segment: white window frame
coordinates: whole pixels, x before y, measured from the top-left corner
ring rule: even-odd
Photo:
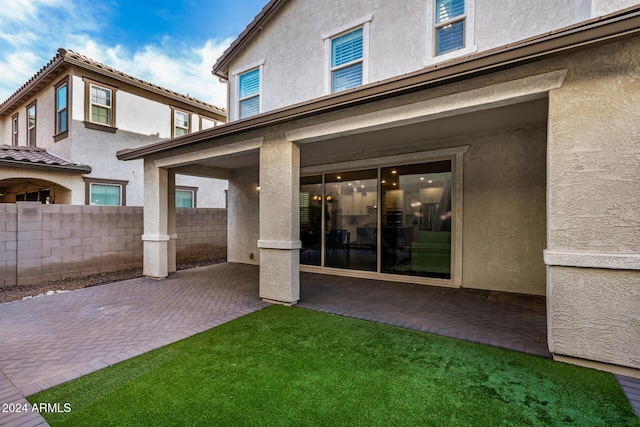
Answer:
[[[119,205],[94,205],[97,206],[123,206],[123,185],[119,184],[106,183],[98,182],[92,182],[90,183],[89,184],[89,205],[93,205],[92,200],[91,202],[93,191],[93,186],[95,185],[115,187],[118,187],[120,191],[119,192]]]
[[[34,101],[26,107],[26,126],[27,130],[26,133],[26,146],[31,147],[37,147],[37,103],[38,102]],[[33,109],[33,126],[31,126],[30,119],[30,110]]]
[[[89,89],[88,100],[89,108],[88,117],[90,122],[96,124],[104,126],[113,126],[113,118],[114,92],[111,88],[92,83],[89,83]],[[110,95],[109,99],[110,103],[108,106],[101,104],[92,102],[92,91],[93,87],[103,90],[109,91]],[[101,108],[104,108],[108,110],[108,118],[107,123],[103,123],[93,120],[92,108],[93,104]]]
[[[174,138],[185,135],[189,134],[191,130],[191,126],[192,120],[191,113],[183,110],[176,109],[172,109],[172,138]],[[176,118],[177,114],[182,114],[186,115],[187,119],[187,127],[177,125]],[[185,133],[182,135],[177,135],[176,129],[184,129]]]
[[[195,208],[196,206],[196,193],[197,189],[189,187],[178,187],[177,185],[175,189],[176,193],[176,202],[177,200],[177,194],[179,191],[182,192],[187,192],[191,193],[191,207],[189,208]]]
[[[475,0],[465,0],[465,13],[456,17],[449,21],[442,23],[436,23],[436,0],[426,0],[426,12],[427,38],[426,42],[427,50],[424,66],[428,66],[455,58],[473,53],[477,51],[477,47],[475,44]],[[437,29],[445,25],[447,25],[464,20],[464,47],[456,50],[439,55],[437,55]]]
[[[254,62],[233,71],[230,74],[233,81],[230,81],[230,84],[233,84],[233,88],[230,103],[230,114],[232,118],[230,120],[240,120],[240,101],[250,98],[248,97],[240,99],[240,76],[255,69],[259,69],[259,90],[257,95],[252,95],[259,97],[259,114],[263,112],[263,87],[265,58],[261,60]]]
[[[19,113],[14,114],[11,119],[12,127],[12,145],[16,146],[19,145]]]
[[[362,85],[369,83],[369,43],[370,23],[375,15],[371,14],[337,28],[321,35],[325,45],[325,70],[324,93],[329,94],[333,93],[332,88],[332,80],[333,72],[339,69],[353,65],[362,61]],[[363,31],[363,54],[361,59],[336,67],[332,67],[332,40],[343,35],[359,29],[360,27]]]

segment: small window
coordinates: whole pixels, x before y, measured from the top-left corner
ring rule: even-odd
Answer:
[[[331,84],[332,92],[337,92],[362,85],[363,83],[363,59],[364,55],[363,46],[363,28],[358,29],[334,38],[331,41]]]
[[[11,122],[12,124],[12,145],[17,146],[18,144],[18,113],[16,113],[12,118]]]
[[[436,0],[435,5],[436,9],[435,14],[436,50],[436,55],[441,55],[456,50],[461,49],[465,47],[465,20],[466,16],[465,9],[465,0]]]
[[[27,107],[27,146],[36,147],[36,103],[34,103]]]
[[[91,183],[90,186],[90,205],[107,206],[118,206],[122,205],[122,185],[105,184]]]
[[[68,85],[66,80],[55,88],[56,100],[56,130],[55,128],[56,135],[58,135],[68,131]]]
[[[191,208],[195,207],[195,190],[176,189],[176,198],[175,196],[176,207],[182,207]]]
[[[173,137],[178,137],[189,133],[190,125],[190,116],[188,113],[176,110],[174,110],[173,133]]]
[[[117,133],[116,120],[116,98],[117,89],[118,88],[84,78],[85,84],[85,108],[84,121],[85,127],[90,129],[112,133]]]
[[[260,68],[256,68],[239,76],[239,118],[246,118],[260,113]]]
[[[91,84],[90,87],[90,105],[91,109],[90,116],[90,122],[97,123],[111,126],[112,120],[112,90]]]

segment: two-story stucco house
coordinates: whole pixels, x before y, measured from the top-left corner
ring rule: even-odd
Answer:
[[[213,73],[228,82],[230,122],[199,134],[117,153],[120,160],[144,159],[148,188],[145,209],[145,275],[165,278],[173,255],[166,237],[174,232],[169,200],[176,171],[205,169],[229,178],[228,261],[260,265],[260,297],[289,304],[299,301],[299,271],[304,271],[432,285],[547,295],[549,348],[556,358],[638,373],[640,366],[640,82],[640,8],[635,1],[563,0],[550,4],[540,2],[465,0],[351,1],[271,0],[213,66]]]
[[[0,202],[37,201],[63,204],[121,205],[142,206],[144,198],[143,186],[144,182],[142,161],[124,162],[117,159],[114,153],[126,147],[136,147],[214,127],[226,121],[226,111],[197,99],[177,93],[128,75],[77,53],[60,48],[55,57],[18,90],[0,105]],[[223,180],[178,175],[175,202],[184,207],[224,207],[227,183]]]

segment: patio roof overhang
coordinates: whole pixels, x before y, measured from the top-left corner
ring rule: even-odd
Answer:
[[[443,63],[412,73],[363,86],[358,88],[327,96],[261,114],[247,119],[239,120],[200,132],[138,148],[121,150],[116,154],[119,160],[133,160],[156,154],[167,155],[176,149],[205,143],[209,146],[224,145],[223,138],[236,135],[303,118],[373,102],[418,91],[445,85],[530,63],[539,60],[633,37],[640,35],[640,6],[619,13],[587,21],[580,24],[516,43]],[[525,104],[521,108],[532,108],[534,104]],[[539,100],[537,111],[541,104]]]

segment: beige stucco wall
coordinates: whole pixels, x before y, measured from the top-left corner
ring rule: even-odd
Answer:
[[[263,63],[263,74],[261,99],[263,111],[267,111],[321,96],[327,93],[328,59],[324,37],[330,37],[362,23],[370,17],[366,63],[365,83],[377,81],[415,71],[458,55],[484,51],[574,24],[634,4],[632,0],[617,0],[614,4],[581,0],[559,0],[550,7],[546,3],[521,0],[474,1],[468,2],[471,31],[471,45],[458,52],[439,57],[434,55],[434,48],[429,40],[433,30],[428,11],[435,8],[435,0],[408,0],[400,3],[381,0],[354,1],[326,0],[321,2],[310,0],[290,1],[229,64],[230,120],[237,120],[237,104],[238,74]]]
[[[260,254],[256,243],[260,237],[260,196],[256,188],[259,182],[258,167],[236,170],[233,178],[229,182],[228,209],[228,232],[227,261],[232,262],[259,265],[260,261]]]
[[[548,249],[563,255],[563,259],[549,258],[549,346],[559,353],[610,363],[640,368],[640,335],[638,325],[640,309],[640,271],[630,265],[628,270],[600,269],[598,259],[616,260],[637,258],[640,251],[640,156],[639,142],[640,125],[640,38],[581,52],[567,58],[571,68],[564,85],[550,94],[548,151],[549,164]]]
[[[504,132],[469,137],[470,147],[464,158],[464,182],[463,275],[463,287],[541,295],[545,295],[545,268],[542,251],[546,248],[546,125]]]
[[[551,326],[550,350],[557,354],[593,360],[611,364],[640,368],[640,272],[589,268],[550,267],[549,271],[549,322]]]

